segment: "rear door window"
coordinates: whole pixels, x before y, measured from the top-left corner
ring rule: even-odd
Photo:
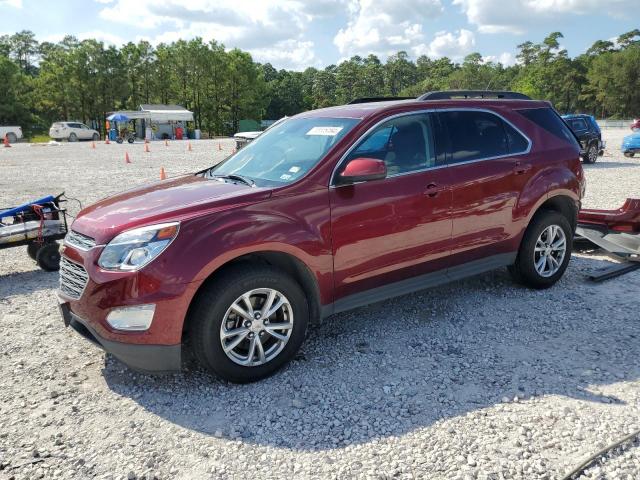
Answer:
[[[522,135],[522,134],[509,124],[503,121],[503,125],[507,137],[509,152],[511,154],[518,154],[527,152],[529,145],[529,140]]]
[[[461,110],[459,111],[445,111],[439,113],[441,119],[447,128],[450,142],[450,163],[459,163],[509,155],[509,144],[502,119],[496,115],[488,112],[469,110]]]
[[[552,109],[547,107],[546,107],[541,108],[535,108],[518,110],[519,113],[537,125],[558,138],[579,148],[579,145],[574,133],[569,128],[559,115]]]
[[[566,121],[569,126],[574,132],[578,132],[585,131],[588,129],[587,124],[584,119],[567,119]]]

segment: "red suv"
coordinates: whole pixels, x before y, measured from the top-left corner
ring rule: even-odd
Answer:
[[[358,103],[306,112],[285,120],[221,163],[200,172],[138,188],[101,201],[78,214],[65,241],[61,263],[59,297],[65,323],[134,369],[149,371],[179,370],[185,349],[190,349],[203,367],[228,380],[243,383],[268,376],[292,358],[304,340],[308,325],[332,314],[506,266],[518,281],[535,289],[552,286],[567,269],[584,183],[578,142],[550,104],[510,92],[434,92],[415,99]]]

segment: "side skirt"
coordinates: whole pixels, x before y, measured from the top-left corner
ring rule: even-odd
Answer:
[[[516,260],[517,252],[495,255],[450,268],[411,278],[372,289],[342,298],[331,304],[322,307],[322,317],[325,318],[331,315],[411,293],[480,274],[513,264]]]

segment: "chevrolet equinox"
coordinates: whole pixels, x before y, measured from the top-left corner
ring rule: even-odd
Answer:
[[[549,288],[562,276],[570,260],[573,235],[585,185],[577,139],[548,102],[536,101],[515,92],[431,92],[415,99],[365,99],[346,105],[301,113],[272,128],[226,160],[203,171],[151,184],[107,198],[81,211],[64,242],[60,272],[59,305],[65,324],[134,369],[150,372],[179,371],[187,348],[204,368],[231,382],[252,382],[272,374],[295,355],[304,340],[309,323],[343,311],[506,266],[516,281],[533,288]]]

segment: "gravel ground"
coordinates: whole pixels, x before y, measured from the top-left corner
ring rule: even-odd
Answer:
[[[62,325],[55,303],[56,274],[40,271],[22,249],[0,251],[0,478],[204,479],[310,478],[557,479],[599,449],[640,427],[639,271],[601,284],[588,284],[584,275],[609,264],[603,255],[575,255],[564,278],[550,291],[532,291],[514,285],[503,270],[335,316],[313,329],[296,360],[274,377],[252,385],[228,385],[195,370],[161,378],[135,374]],[[86,203],[131,186],[157,179],[162,166],[170,176],[211,165],[232,150],[231,141],[195,141],[189,153],[184,142],[152,143],[148,154],[141,146],[66,144],[57,147],[20,145],[0,150],[0,205],[16,203],[63,190]],[[617,149],[625,130],[604,132],[611,148],[594,166],[585,166],[588,182],[587,207],[616,208],[628,196],[640,196],[640,159],[625,159]],[[607,456],[584,474],[583,479],[636,479],[640,477],[640,449],[637,442]],[[124,164],[124,152],[128,150],[132,164]]]

